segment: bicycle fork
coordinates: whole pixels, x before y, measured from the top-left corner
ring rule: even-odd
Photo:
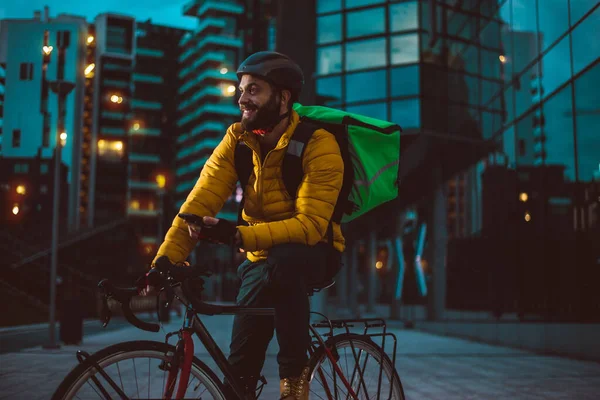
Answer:
[[[179,339],[176,345],[175,355],[173,355],[171,364],[167,371],[169,371],[167,381],[163,398],[168,400],[171,399],[177,378],[179,373],[179,383],[175,399],[183,398],[188,386],[192,363],[194,355],[194,345],[192,337],[192,330],[189,328],[183,328],[180,332]]]

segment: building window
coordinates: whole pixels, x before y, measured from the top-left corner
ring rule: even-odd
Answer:
[[[317,22],[317,44],[325,44],[334,42],[338,42],[342,40],[342,18],[341,14],[334,14],[321,17],[318,17]]]
[[[351,71],[365,68],[382,67],[386,65],[386,40],[383,38],[379,39],[372,39],[356,42],[351,42],[346,45],[346,58],[345,62],[346,66],[346,70]]]
[[[12,146],[13,148],[17,148],[21,146],[21,130],[19,129],[14,129],[12,133]]]
[[[341,102],[341,84],[342,78],[339,76],[334,76],[332,77],[326,77],[317,79],[316,85],[317,93],[317,100],[319,104],[333,104]]]
[[[25,174],[29,172],[29,164],[25,163],[21,164],[22,163],[16,163],[14,166],[14,172],[17,173],[21,173]]]
[[[43,174],[47,174],[49,170],[49,167],[47,163],[42,163],[40,166],[40,173]]]
[[[383,33],[385,30],[385,11],[383,7],[371,9],[362,11],[350,12],[347,15],[346,35],[350,38],[354,38],[357,37]]]
[[[323,75],[341,72],[342,66],[342,61],[341,46],[337,45],[324,47],[318,49],[317,62],[317,71],[319,75]]]
[[[390,28],[392,32],[415,30],[419,28],[418,23],[418,6],[417,2],[405,2],[401,3],[390,5]]]
[[[318,13],[326,13],[328,12],[339,11],[341,8],[342,1],[340,0],[317,0],[317,6],[316,4],[317,12]]]
[[[20,80],[32,80],[33,78],[33,63],[21,63],[20,66]]]
[[[61,47],[65,48],[69,47],[70,41],[70,32],[68,31],[58,31],[57,34],[57,44],[59,48]]]
[[[396,36],[391,39],[391,61],[393,65],[413,63],[419,61],[419,42],[417,34],[408,34],[406,35]]]
[[[346,102],[355,102],[373,100],[378,100],[387,97],[387,93],[386,89],[387,83],[385,70],[376,70],[378,71],[359,72],[346,75]],[[368,85],[364,84],[368,81]]]

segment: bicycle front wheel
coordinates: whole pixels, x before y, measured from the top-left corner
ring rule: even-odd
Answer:
[[[76,366],[67,376],[59,386],[53,396],[52,400],[73,399],[153,399],[162,398],[167,384],[169,364],[175,351],[175,347],[165,343],[150,341],[134,341],[117,344],[101,350],[91,356],[84,362]],[[223,385],[212,371],[201,361],[194,356],[188,384],[184,398],[225,400]],[[95,365],[99,365],[106,375],[98,371]],[[179,373],[174,387],[177,388],[179,383]]]
[[[347,386],[351,387],[357,399],[383,399],[405,400],[404,394],[401,382],[396,370],[389,357],[382,351],[380,346],[375,343],[367,336],[352,334],[334,335],[331,350],[335,363],[330,358],[323,347],[318,348],[309,361],[309,365],[311,373],[310,392],[315,399],[354,399]],[[342,378],[337,371],[342,371]]]

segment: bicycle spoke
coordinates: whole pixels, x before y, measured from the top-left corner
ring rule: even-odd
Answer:
[[[152,359],[148,358],[149,363],[148,366],[148,398],[150,398],[150,384],[151,370],[151,366],[150,364],[151,360]]]
[[[135,358],[132,358],[134,369],[134,374],[136,382],[136,386],[137,390],[138,398],[140,397],[139,391],[139,387],[137,377],[137,375],[135,363]]]
[[[124,393],[125,391],[123,384],[122,376],[119,365],[119,362],[116,363],[118,372],[121,385],[121,389]]]

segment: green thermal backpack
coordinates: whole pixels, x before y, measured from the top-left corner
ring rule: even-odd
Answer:
[[[338,223],[349,222],[386,202],[398,197],[398,175],[400,152],[400,136],[401,128],[397,124],[322,106],[303,106],[297,103],[292,107],[300,115],[301,119],[290,141],[283,163],[282,176],[287,191],[294,199],[303,177],[302,162],[303,151],[315,130],[324,129],[333,134],[338,142],[345,167],[343,183],[331,220]],[[253,168],[252,151],[243,142],[239,142],[235,151],[235,165],[242,188],[246,187]],[[241,222],[242,199],[239,212],[239,222]]]

